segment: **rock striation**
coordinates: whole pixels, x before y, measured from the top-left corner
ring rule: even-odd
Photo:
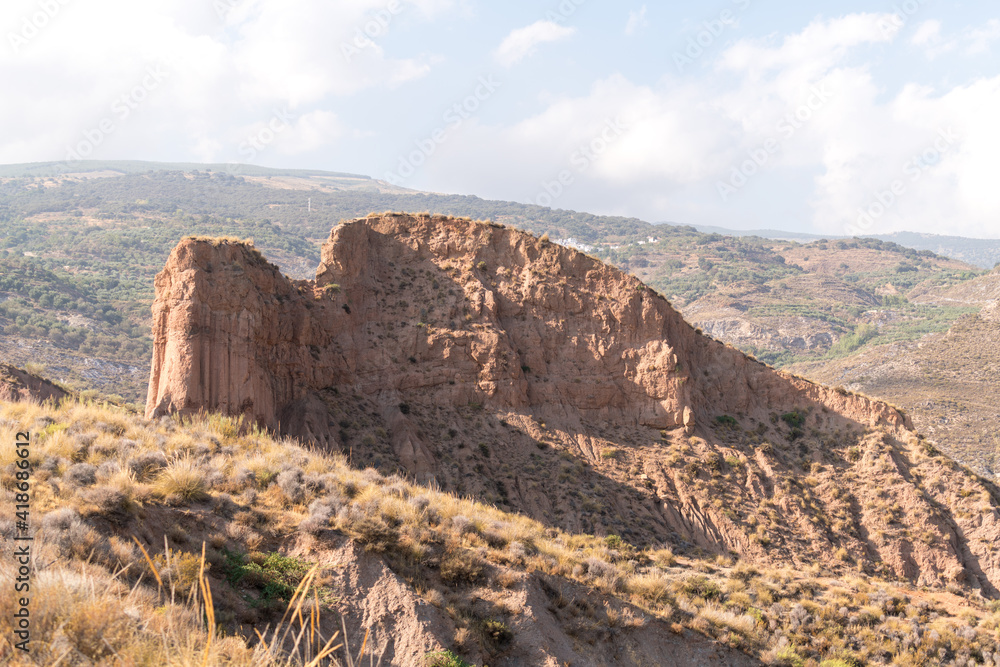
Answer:
[[[722,412],[756,413],[800,393],[866,424],[903,424],[904,418],[889,406],[858,396],[839,396],[830,390],[779,373],[695,332],[668,302],[634,278],[581,253],[499,225],[451,219],[388,215],[339,224],[326,244],[315,282],[289,280],[249,245],[188,238],[177,247],[157,280],[154,309],[154,352],[147,415],[203,410],[244,415],[273,429],[306,428],[316,439],[330,438],[325,425],[315,420],[313,393],[329,386],[349,386],[363,395],[398,394],[418,390],[452,406],[476,402],[497,408],[523,410],[544,417],[564,416],[665,429],[688,427]],[[417,276],[431,278],[433,289],[407,301]]]
[[[1000,580],[1000,560],[982,542],[1000,537],[999,492],[934,456],[903,413],[882,402],[776,371],[694,330],[668,302],[637,279],[579,252],[494,223],[425,215],[383,214],[342,223],[332,230],[314,281],[289,280],[247,243],[191,238],[180,242],[157,279],[153,319],[154,350],[146,417],[202,411],[238,415],[273,430],[342,451],[360,465],[396,468],[424,481],[495,502],[572,530],[620,534],[638,544],[665,543],[739,554],[752,559],[801,564],[839,559],[850,566],[930,583],[948,579],[991,592]],[[979,509],[954,511],[969,498],[974,487]],[[938,479],[932,490],[918,482],[928,474]]]

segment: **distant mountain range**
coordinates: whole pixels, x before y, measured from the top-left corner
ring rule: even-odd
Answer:
[[[1000,239],[982,239],[908,232],[899,232],[891,234],[873,235],[869,237],[896,243],[902,246],[918,250],[928,250],[940,255],[963,261],[976,266],[989,269],[994,268],[1000,261]],[[693,225],[699,232],[738,237],[753,236],[778,240],[786,240],[807,243],[823,239],[836,240],[850,237],[838,236],[823,236],[812,234],[769,229],[759,230],[737,230],[711,226]]]

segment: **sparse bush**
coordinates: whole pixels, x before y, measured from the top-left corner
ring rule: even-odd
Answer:
[[[77,463],[68,468],[63,478],[69,483],[79,486],[88,486],[96,483],[96,474],[97,468],[92,465],[84,463]]]
[[[353,520],[344,521],[345,513],[342,509],[338,516],[338,522],[342,529],[369,551],[380,553],[386,551],[396,544],[398,537],[398,531],[379,516],[370,516],[361,511],[359,517],[350,511],[346,514]],[[351,507],[356,510],[356,505]]]
[[[155,481],[154,490],[157,494],[168,502],[176,503],[198,501],[207,497],[207,488],[204,471],[193,460],[185,458],[176,461],[161,471]]]
[[[475,667],[469,663],[449,650],[439,652],[426,654],[426,663],[427,667]]]
[[[309,507],[309,516],[299,525],[299,529],[310,534],[314,535],[329,527],[330,521],[340,510],[343,506],[343,502],[339,495],[330,495],[313,501]]]
[[[618,550],[626,546],[624,542],[620,536],[612,534],[605,537],[604,540],[606,546],[610,549]]]
[[[701,598],[705,600],[717,600],[721,598],[722,592],[717,583],[701,575],[695,575],[685,580],[682,585],[681,590],[690,597]]]
[[[662,568],[673,567],[677,562],[675,554],[670,549],[664,548],[654,550],[650,553],[650,557],[657,566]]]
[[[275,481],[278,486],[289,500],[294,503],[300,502],[305,498],[304,479],[303,471],[299,468],[290,468],[278,474]]]
[[[659,574],[645,574],[629,578],[625,585],[625,590],[633,595],[637,595],[651,603],[656,605],[660,605],[670,600],[671,579]]]
[[[786,413],[781,416],[781,420],[794,429],[799,429],[805,424],[805,415],[797,411],[796,411]]]
[[[152,563],[165,586],[183,595],[187,595],[199,586],[199,578],[203,565],[200,557],[191,553],[169,550],[167,554],[159,554],[154,557]],[[206,571],[211,567],[211,563],[206,562],[203,567]]]
[[[68,558],[89,559],[100,547],[100,537],[92,527],[83,522],[77,510],[70,508],[62,508],[45,515],[42,520],[42,527],[47,540],[54,544],[63,556]]]
[[[99,486],[89,490],[83,495],[83,499],[94,506],[99,514],[111,518],[120,520],[126,518],[133,511],[133,504],[127,495],[116,489],[106,486]]]
[[[513,632],[507,624],[501,621],[493,619],[486,619],[481,622],[478,627],[487,648],[492,652],[497,652],[507,647],[513,639]]]
[[[137,481],[143,482],[151,480],[157,473],[168,466],[168,461],[165,455],[159,451],[153,451],[140,454],[129,461],[129,467],[135,475]]]
[[[475,583],[483,574],[485,566],[481,559],[472,551],[456,546],[449,546],[441,559],[440,572],[442,579],[449,582],[468,583]]]

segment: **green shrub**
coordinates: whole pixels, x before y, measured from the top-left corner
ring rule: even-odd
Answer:
[[[267,553],[255,552],[248,554],[223,549],[223,572],[228,582],[235,587],[245,585],[258,593],[258,598],[248,600],[255,606],[267,606],[276,601],[290,601],[296,589],[311,567],[309,563],[274,552]]]
[[[475,667],[449,650],[439,652],[429,653],[425,656],[427,663],[427,667]]]
[[[688,578],[683,584],[681,590],[690,597],[698,597],[707,600],[713,600],[721,598],[722,592],[718,585],[713,581],[702,575],[697,575]]]
[[[784,667],[805,667],[805,661],[797,652],[793,646],[786,646],[775,655],[776,661],[772,664]]]
[[[501,621],[492,619],[486,619],[479,624],[479,629],[482,635],[487,648],[494,652],[504,649],[513,640],[513,633],[507,624]]]
[[[797,411],[793,411],[783,414],[781,418],[784,422],[794,429],[800,428],[804,425],[806,417],[801,413]]]

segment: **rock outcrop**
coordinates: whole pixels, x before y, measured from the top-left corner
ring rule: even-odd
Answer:
[[[176,247],[156,281],[153,360],[146,416],[206,410],[245,417],[270,429],[344,451],[357,464],[403,469],[418,479],[507,506],[574,531],[620,534],[637,543],[669,542],[782,562],[840,561],[918,581],[956,580],[989,592],[1000,579],[1000,562],[980,541],[1000,536],[995,490],[930,455],[903,413],[884,403],[780,373],[694,330],[665,299],[626,274],[586,255],[497,224],[441,217],[385,214],[343,223],[331,231],[315,281],[289,280],[248,244],[189,238]],[[969,495],[969,486],[987,503],[971,514],[953,512]],[[929,474],[938,478],[933,489],[918,482]]]
[[[13,366],[5,364],[0,364],[0,400],[21,401],[34,401],[41,402],[49,400],[60,400],[70,395],[65,390],[49,381]]]
[[[392,215],[348,222],[337,227],[324,247],[316,281],[288,280],[253,249],[242,244],[189,239],[178,245],[157,281],[154,314],[155,348],[147,415],[203,410],[245,415],[275,430],[303,428],[320,441],[331,436],[315,418],[311,397],[322,388],[344,385],[365,396],[432,393],[438,404],[465,405],[471,402],[553,418],[560,416],[666,429],[684,426],[685,410],[703,422],[722,412],[766,413],[805,391],[812,399],[867,425],[902,424],[903,417],[885,405],[857,396],[843,397],[821,387],[779,374],[732,349],[697,334],[664,299],[627,275],[585,255],[494,224]]]

